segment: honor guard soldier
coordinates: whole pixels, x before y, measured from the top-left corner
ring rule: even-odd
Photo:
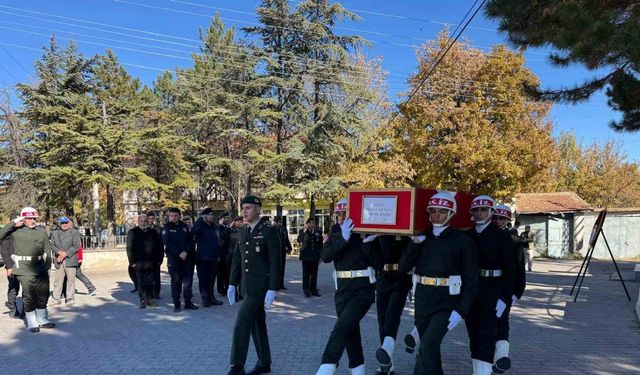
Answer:
[[[181,212],[178,208],[169,208],[169,222],[162,228],[162,237],[167,258],[168,269],[171,280],[171,293],[174,305],[174,312],[181,312],[181,290],[184,297],[184,309],[195,310],[199,308],[192,301],[192,287],[195,259],[195,254],[193,243],[193,237],[187,225],[180,220]]]
[[[412,237],[412,242],[401,258],[399,272],[405,274],[414,269],[415,326],[419,334],[420,343],[414,375],[434,375],[443,374],[440,347],[445,335],[459,324],[468,314],[477,292],[478,282],[476,250],[472,241],[463,233],[449,226],[449,222],[456,212],[458,203],[449,192],[438,192],[430,198],[427,207],[432,227],[432,231],[424,235]]]
[[[333,262],[335,267],[334,276],[336,291],[334,299],[337,315],[337,319],[323,353],[320,367],[316,375],[332,375],[335,371],[342,354],[346,348],[352,375],[365,375],[365,366],[359,324],[375,300],[375,272],[372,259],[362,251],[362,241],[359,235],[351,235],[354,226],[351,219],[346,217],[347,205],[346,199],[342,199],[336,205],[335,210],[338,214],[338,223],[332,227],[330,235],[322,250],[322,261],[326,263]]]
[[[317,278],[321,252],[323,245],[323,237],[321,231],[316,227],[314,218],[310,217],[307,221],[303,229],[299,232],[297,241],[300,245],[300,251],[299,258],[302,262],[303,276],[302,284],[305,297],[315,296],[320,297],[317,287]]]
[[[506,307],[505,311],[498,321],[498,325],[496,337],[496,345],[493,368],[493,372],[499,374],[503,373],[511,368],[511,362],[509,358],[509,351],[510,347],[509,338],[509,323],[510,307]],[[512,306],[517,301],[522,298],[526,285],[526,277],[525,258],[523,249],[526,242],[520,238],[515,228],[509,231],[514,245],[513,247],[514,267],[515,265],[512,301]],[[504,230],[506,225],[512,218],[512,211],[507,205],[497,205],[492,220],[498,227]]]
[[[246,225],[238,229],[231,270],[227,297],[230,305],[236,303],[236,293],[239,283],[244,297],[237,315],[234,327],[230,361],[232,365],[227,375],[245,375],[244,367],[249,347],[249,340],[251,335],[257,353],[258,361],[255,368],[245,374],[254,375],[271,372],[271,356],[266,324],[266,318],[265,309],[269,309],[274,301],[279,284],[280,266],[280,254],[279,241],[276,230],[268,222],[260,220],[262,202],[257,196],[249,195],[244,198],[241,203],[243,217]]]
[[[55,324],[48,320],[47,304],[49,296],[49,276],[48,271],[51,265],[51,246],[45,228],[36,226],[36,220],[39,216],[36,209],[29,207],[25,207],[20,211],[20,216],[0,230],[0,240],[11,237],[14,252],[11,257],[14,263],[13,274],[18,278],[23,290],[23,304],[29,332],[39,332],[40,328],[54,328]]]
[[[376,358],[380,367],[377,371],[377,375],[389,374],[394,372],[392,359],[398,330],[407,297],[412,285],[412,279],[409,272],[399,273],[399,260],[410,241],[410,237],[398,237],[391,235],[369,235],[363,241],[363,251],[372,256],[375,263],[376,275],[376,307],[381,347],[376,351]]]
[[[498,319],[503,315],[506,308],[511,304],[514,267],[513,252],[513,244],[509,234],[491,223],[491,218],[495,210],[495,200],[487,195],[481,195],[473,199],[470,210],[476,226],[466,232],[472,239],[477,249],[479,273],[479,286],[478,295],[473,304],[466,320],[466,324],[469,337],[473,369],[475,375],[491,375],[495,351],[497,327]]]

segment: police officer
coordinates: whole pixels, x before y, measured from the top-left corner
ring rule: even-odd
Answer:
[[[160,295],[161,287],[161,268],[162,262],[164,257],[160,258],[158,263],[152,265],[153,267],[153,299],[161,299]],[[152,211],[147,211],[148,225],[149,228],[156,231],[161,236],[162,228],[156,223],[156,214]]]
[[[174,312],[181,312],[181,303],[180,296],[182,291],[184,298],[184,309],[195,310],[199,308],[192,301],[192,285],[194,269],[194,256],[193,237],[188,227],[180,220],[181,212],[178,208],[171,208],[168,210],[169,216],[169,222],[162,228],[162,236],[167,258],[167,263],[171,281],[171,293],[174,305]]]
[[[376,274],[376,306],[381,347],[377,350],[376,355],[380,368],[375,374],[388,374],[394,372],[392,359],[397,334],[408,293],[411,289],[411,275],[407,272],[399,273],[399,261],[410,240],[408,237],[398,237],[390,235],[369,235],[363,241],[363,252],[372,255],[375,262]]]
[[[51,246],[46,232],[44,228],[36,226],[36,220],[39,216],[36,209],[29,207],[25,207],[20,211],[20,216],[0,230],[0,241],[10,236],[14,250],[12,257],[14,264],[12,274],[16,275],[23,289],[23,304],[29,332],[39,332],[40,328],[54,328],[55,324],[48,320],[47,304],[49,296],[49,278],[48,271],[51,265]]]
[[[320,257],[323,244],[323,239],[322,234],[319,229],[315,226],[315,221],[311,216],[307,221],[303,229],[299,231],[297,241],[300,245],[300,251],[299,258],[302,263],[302,283],[304,295],[307,297],[315,296],[320,297],[317,287],[317,280]]]
[[[14,253],[12,241],[10,237],[8,237],[0,241],[0,253],[5,266],[8,284],[7,297],[6,305],[9,309],[9,316],[18,319],[24,318],[24,311],[21,312],[18,308],[17,303],[17,296],[20,290],[20,283],[14,272],[13,274],[14,263],[11,257]],[[12,220],[17,216],[13,215]]]
[[[416,364],[414,370],[415,375],[433,374],[434,375],[443,374],[440,347],[445,335],[459,324],[468,313],[476,295],[478,279],[477,272],[477,258],[475,248],[471,240],[463,233],[450,227],[449,223],[457,209],[457,202],[449,192],[438,192],[429,199],[427,207],[432,230],[424,235],[412,237],[412,241],[400,260],[399,272],[404,274],[415,268],[413,279],[415,284],[415,324],[420,337],[420,345]]]
[[[513,244],[509,234],[491,223],[491,218],[494,213],[496,205],[494,199],[486,195],[480,195],[473,199],[470,210],[476,226],[466,232],[473,241],[477,249],[479,272],[479,291],[466,320],[466,324],[469,338],[473,369],[475,375],[491,375],[495,351],[497,327],[498,320],[512,301],[512,288],[514,268],[513,251]]]
[[[499,374],[503,373],[511,368],[511,362],[509,358],[509,351],[510,347],[509,338],[509,323],[510,307],[506,307],[505,311],[498,321],[498,325],[496,337],[496,345],[493,368],[493,372]],[[509,231],[514,245],[513,247],[514,267],[512,305],[522,298],[526,285],[526,278],[525,259],[523,247],[526,243],[517,233],[517,229],[513,229]],[[492,218],[493,223],[501,229],[505,230],[505,224],[509,222],[512,218],[512,211],[507,205],[497,205],[495,212]]]
[[[254,375],[271,372],[271,356],[266,324],[266,318],[265,309],[269,309],[274,301],[279,284],[280,260],[280,254],[279,243],[276,230],[266,221],[260,220],[262,201],[257,197],[249,194],[241,201],[242,213],[246,225],[238,229],[230,277],[227,297],[230,305],[236,303],[236,294],[238,285],[242,285],[242,291],[244,298],[237,315],[234,327],[230,361],[231,365],[228,375],[245,375],[244,367],[249,347],[249,338],[252,337],[257,354],[258,361],[254,369],[245,374]]]
[[[336,204],[335,211],[338,215],[338,223],[332,227],[330,235],[322,250],[322,261],[326,263],[333,262],[335,267],[334,278],[336,289],[334,300],[338,319],[335,324],[323,353],[320,367],[316,375],[333,375],[345,348],[349,359],[349,366],[352,375],[365,375],[365,369],[364,358],[359,325],[361,320],[367,313],[375,298],[375,273],[372,257],[362,252],[362,241],[359,235],[351,235],[354,226],[351,219],[346,217],[347,205],[346,199],[342,199]]]

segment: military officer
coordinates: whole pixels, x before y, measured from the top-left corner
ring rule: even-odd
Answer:
[[[299,258],[302,262],[303,276],[302,284],[305,297],[315,296],[320,297],[317,287],[317,282],[318,270],[323,242],[322,232],[315,226],[315,220],[311,216],[307,221],[303,229],[299,231],[297,241],[300,245],[300,251]]]
[[[24,318],[24,311],[21,312],[18,307],[16,300],[20,290],[20,283],[15,274],[13,274],[14,263],[11,257],[14,253],[12,241],[10,237],[8,237],[0,241],[0,247],[1,255],[6,271],[8,285],[6,306],[9,308],[9,316],[18,319]],[[12,221],[17,216],[13,214]]]
[[[472,241],[461,232],[450,227],[449,223],[457,209],[457,202],[449,192],[439,192],[429,199],[427,207],[433,230],[424,235],[412,237],[412,241],[399,262],[399,272],[404,274],[415,268],[414,274],[415,290],[415,324],[421,340],[413,375],[443,374],[440,346],[447,332],[453,329],[467,316],[477,292],[478,275],[476,250]]]
[[[231,270],[227,296],[230,306],[236,302],[237,288],[240,284],[244,298],[237,315],[234,327],[230,361],[231,365],[228,375],[245,375],[244,367],[249,347],[249,338],[252,337],[257,354],[258,361],[254,369],[245,374],[254,375],[271,372],[271,356],[266,324],[266,318],[265,309],[270,309],[276,297],[276,291],[279,285],[280,259],[279,239],[276,230],[268,222],[260,220],[262,202],[260,198],[249,194],[241,201],[242,215],[246,224],[238,229]]]
[[[506,307],[505,311],[498,321],[498,325],[496,337],[496,347],[494,357],[493,372],[499,374],[503,373],[511,368],[511,361],[509,357],[510,342],[509,341],[509,323],[510,307]],[[526,277],[525,258],[523,249],[526,242],[518,236],[516,229],[509,231],[514,245],[513,248],[514,264],[515,268],[513,282],[513,286],[512,305],[522,298],[526,285]],[[512,219],[512,211],[507,205],[497,205],[492,220],[499,228],[506,230],[504,225]]]
[[[169,222],[162,228],[162,237],[167,258],[167,265],[171,280],[171,293],[174,305],[174,312],[181,312],[181,289],[184,299],[184,308],[187,310],[197,310],[198,308],[192,301],[192,286],[195,261],[195,253],[193,243],[193,236],[188,227],[180,220],[181,212],[178,208],[169,208]]]
[[[476,226],[466,232],[473,241],[476,247],[478,255],[479,279],[479,287],[478,294],[472,306],[466,321],[473,367],[475,375],[491,375],[495,352],[497,327],[498,319],[503,315],[505,310],[512,302],[512,287],[514,270],[513,245],[510,235],[491,223],[491,218],[495,211],[495,200],[487,195],[480,195],[473,199],[470,210]]]
[[[409,272],[400,273],[398,261],[410,242],[409,237],[398,237],[390,235],[381,236],[377,235],[369,235],[363,241],[363,252],[372,255],[375,262],[376,274],[376,306],[381,347],[377,350],[376,355],[380,368],[375,374],[388,374],[394,371],[392,358],[395,346],[396,337],[401,320],[401,316],[408,294],[411,289],[411,276]]]
[[[10,236],[14,250],[12,257],[14,263],[13,274],[18,278],[23,290],[23,304],[29,332],[39,332],[40,328],[54,328],[55,324],[48,320],[47,304],[49,296],[49,276],[48,271],[51,265],[51,246],[46,232],[44,228],[36,226],[36,220],[39,216],[36,209],[29,207],[25,207],[20,211],[20,216],[0,230],[0,240]]]
[[[346,348],[349,361],[348,365],[352,375],[365,375],[365,366],[360,331],[360,321],[365,316],[375,299],[375,272],[372,257],[362,252],[362,238],[358,235],[353,235],[352,231],[354,226],[351,219],[346,217],[347,205],[346,199],[342,199],[336,205],[335,210],[338,214],[338,223],[332,227],[330,235],[322,250],[322,261],[326,263],[333,262],[335,267],[334,278],[336,289],[334,300],[338,319],[335,324],[325,348],[321,360],[321,365],[316,375],[332,375],[336,370],[339,361]]]

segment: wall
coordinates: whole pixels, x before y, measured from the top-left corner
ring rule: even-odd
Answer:
[[[640,257],[640,211],[616,211],[612,212],[608,212],[603,228],[606,237],[615,259],[632,258]],[[584,233],[583,240],[584,244],[580,254],[585,255],[588,249],[588,243],[598,212],[591,212],[584,215]],[[610,258],[602,236],[599,235],[594,252],[593,257],[598,258]]]

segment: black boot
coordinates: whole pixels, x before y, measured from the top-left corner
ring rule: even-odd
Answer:
[[[180,302],[176,302],[178,303],[174,303],[174,313],[179,313],[181,310],[181,306]]]
[[[213,304],[210,298],[206,297],[207,298],[203,298],[202,307],[211,307]]]
[[[311,291],[311,295],[317,297],[321,297],[321,295],[320,295],[318,290],[316,289]]]
[[[143,300],[140,300],[139,304],[139,308],[143,309],[146,308],[147,305],[145,300],[141,299]]]
[[[213,297],[211,301],[212,305],[214,305],[218,306],[223,304],[223,302],[219,300],[214,297]]]
[[[187,310],[197,310],[198,308],[198,306],[197,306],[190,301],[185,301],[184,309]]]
[[[270,365],[256,365],[253,369],[246,373],[246,375],[257,375],[262,374],[271,373],[271,370]]]
[[[304,289],[304,293],[305,297],[309,298],[310,296],[311,298],[311,294],[309,290],[308,289]]]
[[[240,365],[232,365],[227,375],[245,375],[244,367]]]

